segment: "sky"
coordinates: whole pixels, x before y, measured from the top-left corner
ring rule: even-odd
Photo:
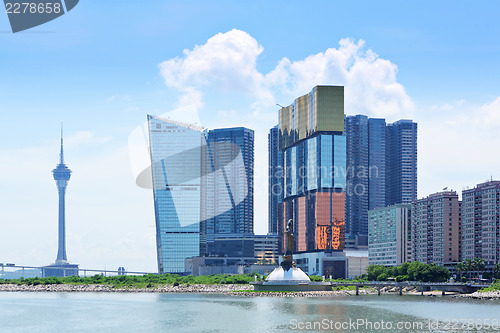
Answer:
[[[69,261],[86,268],[113,269],[123,266],[130,270],[156,272],[157,268],[152,191],[137,186],[128,146],[130,134],[145,122],[147,114],[160,115],[173,111],[208,128],[244,126],[255,130],[255,230],[259,235],[267,233],[267,133],[278,121],[278,104],[287,105],[319,84],[345,85],[345,114],[387,118],[388,123],[404,118],[418,122],[418,196],[423,197],[447,187],[459,191],[491,178],[500,179],[500,30],[498,1],[309,1],[110,1],[82,0],[72,11],[39,27],[12,34],[6,13],[0,15],[0,261],[24,265],[43,265],[53,263],[57,253],[57,191],[51,172],[58,162],[60,124],[64,121],[65,161],[73,172],[66,196],[67,250]]]

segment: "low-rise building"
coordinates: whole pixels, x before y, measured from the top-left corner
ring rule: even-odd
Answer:
[[[343,251],[317,251],[313,252],[306,252],[294,254],[293,257],[297,267],[303,270],[306,274],[311,275],[325,276],[327,278],[340,279],[340,278],[344,279],[348,277],[348,259]]]
[[[363,250],[345,249],[344,252],[348,260],[348,278],[351,279],[367,273],[367,269],[369,265],[368,250]]]

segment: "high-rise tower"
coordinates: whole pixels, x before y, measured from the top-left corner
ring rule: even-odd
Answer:
[[[56,168],[52,170],[54,179],[58,188],[59,200],[58,230],[58,252],[56,260],[56,264],[62,264],[67,262],[66,247],[65,222],[65,195],[68,182],[71,176],[71,171],[64,163],[63,140],[63,133],[61,127],[61,136],[60,159],[59,163]]]
[[[213,255],[215,238],[219,236],[245,236],[253,235],[254,218],[253,211],[254,151],[254,130],[242,127],[209,130],[206,134],[206,147],[203,151],[202,163],[204,168],[202,186],[201,235],[200,255]]]
[[[387,125],[386,130],[386,201],[386,205],[392,205],[402,203],[411,203],[417,200],[417,123],[405,119]]]
[[[55,264],[49,265],[42,268],[42,277],[49,277],[53,276],[57,277],[62,277],[76,275],[79,273],[79,268],[77,264],[69,264],[67,259],[66,248],[66,237],[65,214],[65,197],[67,185],[71,175],[71,171],[64,163],[63,140],[63,131],[61,126],[61,136],[60,159],[59,163],[54,170],[52,170],[54,181],[55,179],[59,194],[58,233],[58,252]]]
[[[284,162],[284,199],[279,208],[282,213],[278,227],[279,248],[284,251],[284,233],[286,224],[289,219],[293,219],[294,243],[295,252],[313,252],[318,250],[333,251],[344,249],[346,168],[346,138],[344,134],[344,86],[315,86],[309,94],[299,97],[289,106],[280,109],[279,136],[279,147],[283,154]]]
[[[270,129],[268,136],[268,144],[269,164],[268,175],[269,179],[268,190],[269,195],[268,202],[269,209],[268,220],[268,234],[277,234],[278,230],[278,226],[280,219],[280,212],[279,205],[282,203],[284,195],[284,164],[283,153],[279,148],[279,125],[278,125]]]
[[[368,225],[368,210],[385,207],[391,205],[415,202],[417,195],[417,123],[410,120],[401,120],[388,125],[384,119],[369,118],[363,115],[345,117],[345,131],[347,139],[347,173],[346,206],[346,237],[349,246],[367,245]]]
[[[202,187],[202,147],[206,147],[203,128],[192,124],[187,124],[154,116],[148,115],[148,121],[153,188],[153,192],[156,226],[158,270],[160,274],[169,273],[184,273],[185,267],[184,262],[186,258],[199,256],[200,252],[201,191]]]

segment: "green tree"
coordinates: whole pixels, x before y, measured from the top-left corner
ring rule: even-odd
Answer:
[[[456,272],[457,276],[457,280],[461,281],[460,280],[462,279],[462,275],[465,270],[465,266],[463,262],[459,262],[455,267]]]
[[[379,276],[378,276],[376,280],[379,281],[386,281],[388,280],[388,276],[386,272],[381,273]]]
[[[499,278],[500,272],[500,263],[496,263],[493,268],[494,278],[497,279]]]
[[[478,280],[481,272],[484,272],[485,268],[485,263],[484,259],[480,258],[475,258],[473,262],[474,262],[474,266],[476,270],[477,276]]]
[[[378,276],[386,272],[386,267],[385,267],[381,265],[369,265],[367,269],[368,280],[371,281],[373,281],[377,280]]]
[[[474,267],[473,261],[471,259],[467,259],[463,261],[465,270],[467,278],[468,279],[472,278],[471,277],[471,273]]]

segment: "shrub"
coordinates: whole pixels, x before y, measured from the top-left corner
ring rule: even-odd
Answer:
[[[378,276],[376,280],[379,281],[387,281],[388,277],[386,273],[384,273],[386,272],[382,273]]]
[[[399,275],[395,278],[396,282],[399,282],[408,281],[409,279],[408,275]]]

